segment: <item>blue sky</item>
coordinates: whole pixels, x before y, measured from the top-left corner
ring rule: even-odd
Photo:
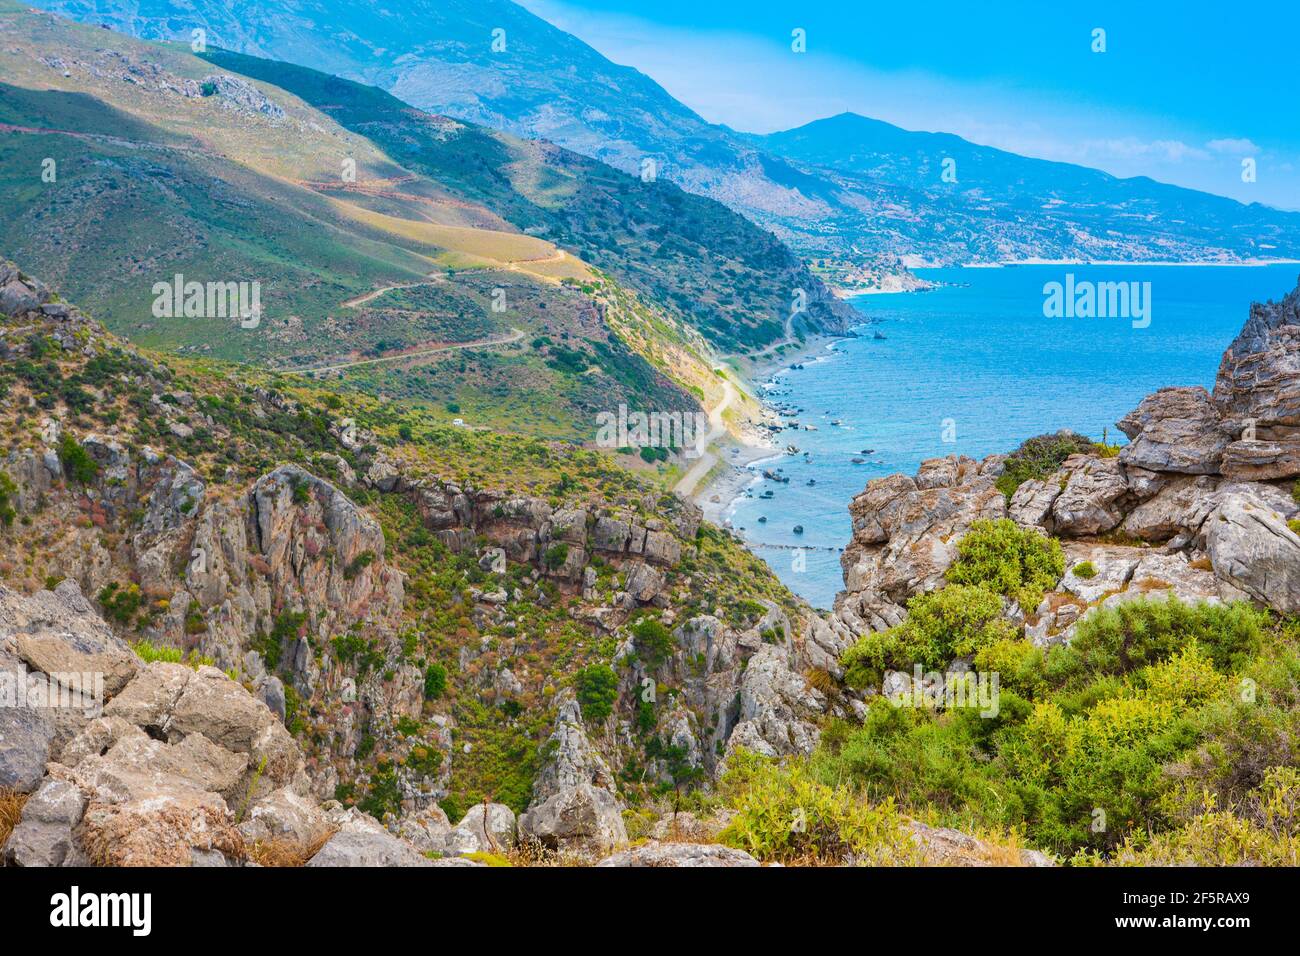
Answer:
[[[753,133],[784,129],[849,109],[911,129],[940,130],[1027,155],[1081,163],[1122,176],[1141,175],[1237,198],[1300,211],[1300,75],[1295,48],[1300,31],[1300,3],[1284,0],[1235,4],[1190,2],[954,2],[939,0],[906,3],[830,0],[797,3],[766,0],[520,0],[523,6],[592,45],[612,60],[641,69],[707,119]],[[790,52],[791,29],[806,30],[808,53]],[[1241,160],[1256,158],[1257,182],[1242,182]],[[1106,29],[1106,53],[1091,52],[1093,28]]]

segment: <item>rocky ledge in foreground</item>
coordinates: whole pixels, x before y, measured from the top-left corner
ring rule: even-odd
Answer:
[[[1039,607],[1010,610],[1024,619],[1028,635],[1040,642],[1068,639],[1072,624],[1091,609],[1141,597],[1173,595],[1188,601],[1250,600],[1284,614],[1300,611],[1300,539],[1295,522],[1300,471],[1300,287],[1279,302],[1253,306],[1247,324],[1223,356],[1214,391],[1185,387],[1160,389],[1118,423],[1131,442],[1116,454],[1068,433],[1036,439],[1041,444],[1075,447],[1052,473],[1016,484],[1007,481],[1015,456],[997,455],[978,461],[959,456],[926,460],[915,476],[895,475],[875,480],[850,504],[854,537],[842,556],[846,589],[837,599],[835,616],[852,630],[879,630],[901,622],[908,598],[939,587],[957,556],[957,543],[975,520],[1007,518],[1063,539],[1068,571]]]

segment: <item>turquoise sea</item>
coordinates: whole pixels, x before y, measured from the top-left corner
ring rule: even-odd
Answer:
[[[783,430],[776,441],[800,450],[757,464],[755,470],[780,469],[788,484],[759,478],[728,512],[731,523],[792,589],[818,607],[829,608],[842,585],[839,552],[851,537],[847,505],[869,479],[897,472],[913,473],[923,459],[957,453],[975,457],[1011,450],[1030,435],[1070,428],[1100,440],[1104,429],[1112,442],[1125,440],[1113,424],[1157,388],[1169,385],[1213,385],[1221,354],[1245,322],[1251,302],[1279,298],[1296,286],[1300,264],[1252,267],[1104,266],[1022,266],[1001,268],[920,270],[918,276],[944,285],[930,291],[868,296],[854,300],[865,320],[857,338],[838,341],[815,360],[766,380],[768,398],[776,405],[802,408],[793,418],[817,431]],[[1136,329],[1127,318],[1044,318],[1044,286],[1051,281],[1065,284],[1068,273],[1080,282],[1151,282],[1150,326]]]

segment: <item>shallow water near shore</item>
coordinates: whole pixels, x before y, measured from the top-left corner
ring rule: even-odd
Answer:
[[[919,270],[918,276],[944,285],[931,291],[862,297],[853,301],[866,321],[857,338],[835,342],[818,359],[760,381],[760,392],[776,405],[803,409],[792,419],[817,431],[787,429],[775,437],[778,446],[795,445],[800,451],[755,464],[756,481],[723,514],[791,589],[818,607],[829,608],[843,583],[839,557],[851,534],[848,504],[870,479],[898,472],[912,474],[923,459],[952,454],[980,457],[1010,450],[1032,435],[1068,428],[1114,443],[1125,440],[1114,424],[1152,391],[1170,385],[1213,385],[1221,355],[1245,322],[1251,302],[1278,299],[1295,286],[1300,265],[1243,267],[1037,265],[999,268]],[[1045,283],[1066,283],[1069,274],[1075,287],[1084,282],[1150,283],[1150,326],[1136,329],[1131,318],[1044,318]],[[788,484],[757,477],[765,467],[789,478]]]

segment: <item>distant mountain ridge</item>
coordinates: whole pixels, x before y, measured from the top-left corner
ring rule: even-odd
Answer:
[[[297,63],[377,85],[420,108],[556,143],[630,172],[652,159],[660,173],[688,190],[719,200],[772,231],[840,288],[870,288],[908,265],[1040,259],[1197,262],[1300,257],[1300,216],[1141,179],[1117,179],[1095,170],[1015,156],[943,134],[910,133],[877,121],[836,117],[772,136],[750,136],[708,123],[641,72],[614,64],[586,44],[507,0],[396,0],[356,3],[337,9],[319,0],[270,5],[258,0],[41,0],[40,6],[150,39],[189,39],[192,28],[203,27],[211,45]],[[957,183],[943,182],[938,172],[944,157],[957,160]]]
[[[1145,177],[1122,178],[1080,165],[1027,157],[974,143],[948,133],[915,132],[849,112],[786,131],[745,138],[751,143],[803,167],[816,168],[864,182],[909,190],[921,207],[947,212],[953,224],[982,217],[1004,229],[1037,214],[1043,222],[1033,224],[1043,245],[1038,257],[1122,258],[1125,247],[1145,258],[1183,257],[1198,260],[1226,257],[1290,257],[1300,248],[1300,215],[1161,183]],[[968,246],[972,254],[990,259],[1015,257],[1021,253],[1013,236],[1006,236],[1006,245],[976,244]],[[1052,227],[1070,229],[1078,249],[1072,255]],[[943,181],[943,164],[951,159],[951,183]],[[1124,243],[1114,241],[1116,234],[1127,237]]]

